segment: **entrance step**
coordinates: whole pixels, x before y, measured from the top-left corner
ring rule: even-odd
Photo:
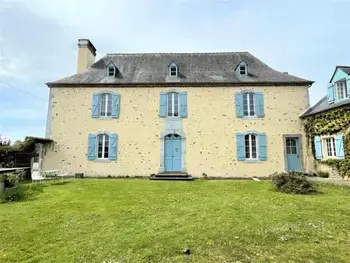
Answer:
[[[149,180],[184,180],[189,181],[193,180],[192,176],[184,172],[163,172],[165,173],[160,173],[150,176]]]

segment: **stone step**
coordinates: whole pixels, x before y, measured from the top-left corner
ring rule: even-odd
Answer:
[[[191,176],[184,172],[162,172],[164,173],[159,173],[154,176],[161,177],[187,177]]]
[[[183,176],[159,176],[155,175],[157,176],[150,176],[149,179],[152,180],[167,180],[184,181],[191,181],[194,179],[190,176],[185,177]]]

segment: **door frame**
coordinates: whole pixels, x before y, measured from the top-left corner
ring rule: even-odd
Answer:
[[[181,146],[182,150],[181,155],[181,172],[187,172],[185,159],[186,150],[185,145],[186,147],[186,137],[185,133],[182,130],[176,129],[172,130],[167,130],[161,133],[160,138],[160,164],[159,173],[165,172],[165,137],[170,134],[176,134],[180,136],[181,138]]]
[[[303,171],[304,171],[304,165],[303,150],[302,146],[303,146],[302,142],[302,138],[303,138],[302,134],[283,134],[283,144],[284,162],[285,163],[284,170],[286,172],[288,172],[288,164],[286,148],[286,139],[289,138],[298,138],[299,155],[300,165],[300,170]]]

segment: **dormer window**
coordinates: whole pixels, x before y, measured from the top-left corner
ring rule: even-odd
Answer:
[[[178,77],[178,67],[176,63],[175,62],[171,62],[173,63],[170,63],[169,68],[169,76],[172,77]]]
[[[246,75],[246,66],[244,65],[240,65],[239,72],[240,70],[240,75]]]
[[[236,68],[236,71],[238,71],[239,75],[248,75],[248,65],[245,61],[241,61]]]
[[[335,83],[336,99],[339,100],[346,98],[347,96],[346,84],[345,81],[340,81]]]
[[[107,67],[107,76],[111,77],[115,77],[117,74],[117,69],[113,62],[110,62]]]

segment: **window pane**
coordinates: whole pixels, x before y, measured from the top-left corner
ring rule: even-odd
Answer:
[[[179,114],[179,108],[178,110],[179,103],[178,98],[178,94],[174,94],[174,116],[178,116]]]
[[[249,94],[245,93],[243,95],[243,106],[244,116],[249,116],[248,111],[248,95]]]
[[[253,116],[255,115],[254,108],[254,94],[250,93],[249,96],[249,107],[250,105],[249,110],[249,116]]]
[[[172,110],[172,94],[170,93],[166,96],[168,96],[168,116],[172,116],[173,115]]]
[[[287,144],[286,149],[287,154],[291,154],[291,150],[290,145],[289,147]]]
[[[292,146],[291,149],[291,153],[293,154],[297,154],[297,151],[296,146]]]
[[[257,158],[257,149],[256,140],[256,136],[252,134],[250,135],[251,137],[252,153],[252,157],[253,159]]]
[[[108,116],[112,116],[112,95],[109,95],[108,98],[107,112],[106,115]]]
[[[336,153],[335,139],[334,138],[330,139],[332,140],[333,156],[337,156]]]
[[[171,70],[171,76],[176,76],[177,74],[177,72],[176,67],[171,67],[170,72]]]
[[[98,158],[102,158],[103,144],[103,135],[101,134],[102,135],[98,135]]]
[[[250,146],[249,141],[249,135],[245,135],[245,154],[246,158],[250,158],[250,149],[249,144]]]

